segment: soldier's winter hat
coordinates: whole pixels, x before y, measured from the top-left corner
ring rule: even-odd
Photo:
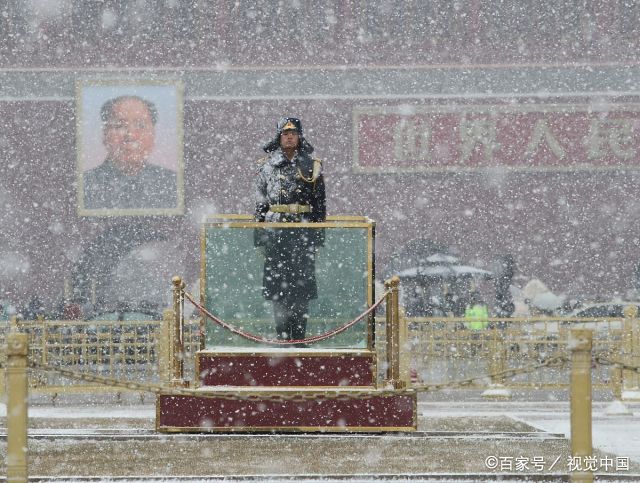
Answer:
[[[296,118],[286,117],[282,117],[279,121],[277,125],[277,134],[281,135],[284,131],[293,130],[297,131],[300,136],[303,136],[303,132],[302,125],[300,120]]]
[[[297,131],[300,137],[300,147],[308,153],[311,153],[314,149],[304,138],[302,125],[300,119],[292,117],[282,117],[277,124],[277,131],[274,139],[263,145],[263,150],[268,153],[276,150],[280,145],[280,136],[284,131],[293,130]]]

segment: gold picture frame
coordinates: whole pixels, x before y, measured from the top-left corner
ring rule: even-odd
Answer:
[[[76,88],[77,211],[79,216],[146,216],[179,215],[184,213],[183,109],[183,85],[178,80],[129,80],[78,80]]]

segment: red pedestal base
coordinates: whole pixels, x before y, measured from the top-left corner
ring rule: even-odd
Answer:
[[[235,394],[241,396],[252,396],[251,400],[206,397],[206,391],[200,396],[181,396],[159,395],[157,399],[157,430],[164,432],[249,432],[272,431],[325,432],[356,432],[411,431],[416,430],[416,395],[376,395],[376,391],[363,391],[343,390],[344,396],[339,398],[322,397],[306,400],[273,399],[273,395],[279,394],[285,397],[302,396],[302,392],[293,390],[265,392],[251,394],[245,390],[236,389]],[[356,395],[365,396],[361,399],[350,397]]]
[[[334,386],[375,387],[376,371],[375,353],[367,350],[334,350],[316,351],[310,350],[284,351],[280,349],[258,351],[238,350],[233,352],[201,351],[197,353],[196,366],[200,386],[240,386],[263,387],[330,387]]]
[[[416,409],[417,401],[415,394],[385,394],[376,389],[376,359],[373,350],[284,350],[275,348],[257,351],[246,349],[225,352],[217,351],[202,351],[197,354],[196,365],[199,387],[197,394],[175,396],[164,394],[158,395],[156,426],[160,432],[263,432],[267,431],[330,432],[356,432],[413,431],[417,425]]]

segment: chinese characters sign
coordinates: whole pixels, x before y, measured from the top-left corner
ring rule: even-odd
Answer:
[[[467,171],[479,169],[504,168],[515,170],[570,170],[640,168],[640,105],[632,104],[523,104],[511,105],[406,106],[378,108],[354,108],[354,157],[356,170],[361,172],[428,171]]]

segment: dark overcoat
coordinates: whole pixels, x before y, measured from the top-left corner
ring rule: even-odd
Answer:
[[[326,217],[326,206],[324,177],[320,171],[314,178],[314,164],[318,164],[320,160],[314,160],[306,150],[299,150],[292,160],[288,159],[279,147],[260,161],[256,181],[256,203],[255,220],[263,222],[323,222]],[[317,286],[315,274],[315,256],[317,248],[324,243],[324,232],[320,229],[306,228],[282,229],[266,227],[255,231],[255,244],[264,248],[265,260],[263,276],[263,296],[271,300],[289,299],[306,300],[317,298]],[[281,213],[271,211],[270,206],[290,204],[310,205],[310,213]]]

